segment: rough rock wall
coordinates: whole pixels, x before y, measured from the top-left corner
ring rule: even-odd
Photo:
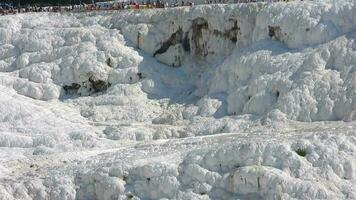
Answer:
[[[53,24],[61,14],[40,14],[25,14],[0,18],[0,60],[1,84],[13,88],[20,94],[36,99],[47,100],[60,98],[62,95],[71,94],[85,96],[97,93],[105,92],[111,84],[124,83],[135,83],[139,78],[137,74],[137,66],[141,59],[136,52],[124,45],[124,37],[120,35],[118,30],[111,30],[98,26],[92,26],[87,29],[80,26],[90,26],[78,16],[71,15],[62,17],[64,20],[59,23]]]
[[[197,57],[204,57],[214,55],[228,55],[237,43],[238,47],[243,47],[259,41],[273,39],[278,41],[289,48],[303,48],[312,45],[322,44],[342,34],[349,32],[354,29],[355,21],[354,14],[356,11],[355,7],[345,1],[339,8],[326,4],[306,4],[301,2],[286,4],[281,3],[271,4],[258,3],[254,4],[224,5],[198,6],[191,8],[181,8],[157,11],[149,11],[141,13],[131,12],[123,14],[119,14],[113,18],[111,22],[115,28],[122,29],[125,36],[145,51],[155,56],[164,54],[168,54],[164,57],[184,56],[181,51],[174,51],[169,49],[179,44],[184,52]],[[160,55],[157,59],[169,65],[176,65],[178,63],[173,59],[169,62]]]
[[[150,94],[157,92],[167,96],[164,85],[172,85],[172,79],[195,84],[188,92],[202,99],[197,103],[201,111],[213,104],[214,109],[209,110],[209,116],[219,116],[249,114],[260,116],[268,116],[278,113],[289,119],[304,121],[335,120],[353,121],[356,117],[355,74],[355,46],[356,8],[352,1],[333,2],[306,2],[263,4],[214,5],[167,9],[80,15],[69,15],[64,22],[54,25],[56,31],[28,21],[32,16],[25,18],[21,15],[11,18],[1,18],[1,54],[0,71],[4,72],[2,79],[2,85],[13,87],[20,94],[37,99],[47,100],[59,98],[61,94],[70,93],[85,95],[105,91],[112,85],[135,83],[140,81],[139,68],[152,72],[153,66],[142,67],[151,55],[162,62],[175,67],[181,66],[186,74],[159,77],[152,73],[151,79],[142,82],[142,90]],[[59,15],[48,15],[46,19],[48,23]],[[143,56],[132,47],[136,47],[145,52]],[[190,80],[181,80],[186,76]]]
[[[263,4],[253,4],[251,5],[231,5],[223,7],[218,5],[209,7],[203,7],[199,6],[191,8],[184,8],[164,10],[158,13],[153,11],[149,11],[137,14],[133,13],[120,14],[112,19],[111,23],[117,28],[123,30],[124,35],[141,49],[154,56],[160,61],[166,64],[177,67],[182,65],[187,56],[191,56],[196,59],[204,60],[229,55],[236,45],[243,45],[250,44],[252,40],[252,29],[255,25],[256,14]]]
[[[190,8],[181,8],[159,12],[149,11],[141,13],[132,13],[120,14],[112,19],[111,23],[116,27],[123,30],[124,36],[136,43],[136,32],[140,32],[140,48],[152,55],[161,62],[175,67],[183,65],[188,61],[197,60],[212,64],[203,64],[205,68],[196,76],[192,75],[197,88],[196,94],[204,98],[224,94],[227,107],[226,114],[249,114],[264,115],[274,111],[285,113],[289,119],[305,121],[332,120],[344,120],[349,121],[355,119],[356,100],[353,92],[355,72],[355,47],[356,8],[350,0],[333,4],[326,2],[298,2],[292,3],[221,5],[201,6]],[[187,70],[189,74],[196,72]]]

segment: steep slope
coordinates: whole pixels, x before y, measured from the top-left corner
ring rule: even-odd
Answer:
[[[351,121],[355,119],[355,41],[355,5],[351,2],[341,2],[330,4],[323,2],[314,3],[266,4],[247,4],[223,6],[217,5],[181,9],[167,10],[157,14],[153,11],[138,14],[134,13],[120,15],[112,20],[113,26],[122,29],[125,36],[145,51],[156,57],[159,61],[174,66],[178,66],[191,58],[201,60],[208,63],[199,63],[197,72],[192,74],[192,66],[183,66],[192,75],[198,89],[195,93],[201,96],[213,96],[217,93],[224,93],[227,97],[227,114],[250,114],[265,115],[272,111],[278,110],[286,114],[289,119],[304,121],[340,120]],[[220,58],[226,58],[222,63]]]

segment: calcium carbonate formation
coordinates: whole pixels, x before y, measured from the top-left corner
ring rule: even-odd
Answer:
[[[356,4],[353,0],[318,1],[206,5],[165,9],[151,9],[135,11],[72,13],[28,13],[0,17],[0,199],[97,199],[101,200],[122,199],[356,199]]]

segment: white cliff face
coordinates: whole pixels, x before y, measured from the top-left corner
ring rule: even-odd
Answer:
[[[256,199],[355,199],[356,147],[356,67],[356,2],[336,0],[266,4],[262,3],[223,5],[210,5],[167,9],[90,13],[31,13],[0,17],[0,199]]]
[[[173,58],[179,58],[181,61],[180,65],[182,65],[187,56],[190,55],[204,60],[207,57],[219,58],[230,54],[232,50],[237,44],[244,45],[251,44],[252,40],[252,33],[255,26],[257,14],[263,6],[260,4],[252,4],[250,5],[243,4],[239,5],[232,5],[226,6],[218,5],[189,7],[176,9],[162,10],[158,13],[153,10],[140,13],[128,13],[118,14],[112,18],[111,22],[115,28],[123,29],[123,34],[130,40],[146,52],[157,57],[161,61],[169,65],[175,65]],[[168,58],[172,57],[172,50],[180,48],[182,51],[176,51],[170,63]]]
[[[338,2],[338,4],[316,3],[304,3],[299,2],[288,4],[260,4],[223,6],[219,5],[205,6],[199,6],[192,8],[167,10],[159,14],[164,16],[158,19],[156,12],[129,15],[130,21],[120,15],[121,20],[114,19],[116,26],[135,31],[123,32],[132,42],[137,43],[136,37],[140,38],[140,46],[144,51],[153,55],[160,61],[172,66],[182,66],[190,74],[198,89],[195,93],[200,96],[212,96],[216,93],[224,93],[227,97],[226,101],[228,114],[249,114],[264,115],[277,109],[286,114],[289,119],[304,121],[342,120],[347,121],[354,120],[355,106],[354,83],[355,73],[353,69],[355,65],[355,34],[353,30],[356,26],[355,15],[355,5],[351,2]],[[192,73],[192,66],[185,67],[184,60],[204,60],[204,68]],[[134,25],[139,18],[143,18],[144,22]],[[198,79],[195,73],[200,73]]]
[[[341,120],[350,121],[354,120],[355,97],[354,90],[355,71],[351,69],[355,66],[354,60],[349,58],[354,57],[355,53],[352,48],[354,44],[354,40],[349,38],[351,36],[342,36],[332,41],[314,48],[305,49],[301,52],[287,52],[285,48],[280,48],[281,53],[274,54],[271,47],[278,45],[274,42],[265,42],[250,48],[258,48],[255,52],[248,51],[240,53],[224,61],[220,68],[216,69],[214,77],[214,81],[210,88],[210,93],[219,92],[227,92],[228,96],[228,112],[240,114],[244,113],[265,114],[273,110],[277,109],[288,115],[288,118],[295,120],[306,121]],[[261,49],[258,45],[263,45],[268,46],[267,49]],[[254,67],[263,64],[263,68]],[[337,51],[342,53],[334,53]]]

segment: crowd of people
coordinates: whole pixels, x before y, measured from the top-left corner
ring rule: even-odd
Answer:
[[[78,5],[56,6],[36,6],[38,5],[21,7],[14,6],[10,4],[0,4],[0,15],[14,14],[18,13],[33,12],[82,12],[98,10],[111,10],[134,9],[157,8],[175,7],[182,6],[191,6],[195,3],[188,1],[190,2],[178,4],[178,2],[171,4],[167,2],[165,3],[161,0],[153,0],[155,1],[147,0],[149,1],[139,3],[135,1],[121,2],[106,3],[84,4]]]
[[[11,14],[16,14],[17,12],[17,11],[12,5],[8,4],[1,4],[0,2],[0,15]]]
[[[112,10],[135,9],[160,8],[174,7],[185,6],[194,6],[194,2],[190,0],[186,1],[165,2],[162,0],[148,0],[140,2],[135,1],[117,2],[101,2],[90,4],[73,5],[61,6],[31,6],[19,7],[9,4],[0,4],[0,15],[15,14],[19,13],[32,12],[83,12],[99,10]],[[280,1],[292,1],[290,0],[234,0],[234,3],[245,3],[265,1],[267,2]],[[225,4],[231,2],[228,0],[205,0],[204,3],[207,4]]]

